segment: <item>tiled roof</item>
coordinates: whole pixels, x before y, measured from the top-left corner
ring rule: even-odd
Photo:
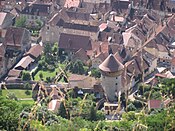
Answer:
[[[173,57],[171,63],[172,66],[175,66],[175,57]]]
[[[160,100],[149,100],[148,103],[148,107],[149,105],[150,109],[154,109],[161,108],[162,101]]]
[[[82,49],[80,49],[74,54],[73,59],[79,59],[84,62],[86,61],[86,63],[89,59],[85,50],[81,48]]]
[[[23,71],[21,70],[11,69],[8,74],[9,77],[19,77],[21,72]]]
[[[67,34],[61,33],[59,41],[59,48],[67,49],[71,50],[75,50],[76,51],[82,48],[82,49],[87,50],[91,50],[92,48],[90,37],[86,36],[82,36],[78,35]]]
[[[71,74],[69,78],[69,81],[81,81],[87,78],[88,77],[90,76],[81,75],[73,74]]]
[[[99,65],[99,67],[102,71],[109,72],[116,72],[123,69],[124,67],[122,63],[118,60],[115,58],[113,54],[110,54],[103,62],[103,63]]]
[[[12,27],[8,28],[6,33],[5,36],[5,42],[4,42],[7,47],[8,45],[11,46],[21,46],[22,43],[21,43],[24,38],[23,37],[25,32],[27,32],[27,30],[23,28],[15,27]]]
[[[37,45],[32,46],[28,52],[25,54],[30,54],[31,55],[35,58],[38,58],[39,56],[39,54],[40,56],[43,50],[43,47],[41,45],[37,44]]]
[[[32,5],[28,6],[21,11],[22,14],[36,15],[41,16],[48,16],[50,13],[51,8],[51,4],[39,4],[33,3],[35,4],[30,4]]]
[[[24,69],[30,65],[28,64],[32,64],[30,63],[34,62],[34,58],[33,60],[30,56],[26,56],[22,58],[15,67],[15,69],[19,69],[17,68],[22,69]]]

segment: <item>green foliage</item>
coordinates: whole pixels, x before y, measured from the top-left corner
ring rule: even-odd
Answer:
[[[68,120],[68,115],[66,111],[66,109],[63,102],[61,102],[59,111],[59,115],[64,118],[67,118]]]
[[[41,71],[39,74],[40,80],[42,80],[43,79],[43,75]]]
[[[21,17],[17,19],[15,23],[15,26],[18,27],[25,27],[26,25],[26,17]]]
[[[100,70],[98,69],[92,68],[91,71],[91,76],[95,77],[96,78],[100,78],[101,76]]]
[[[75,60],[77,61],[71,63],[68,67],[67,70],[68,70],[72,73],[79,74],[81,75],[85,73],[84,66],[83,67],[83,62],[79,60]]]
[[[29,72],[27,71],[23,71],[22,74],[22,80],[25,81],[30,81],[31,80],[31,76]]]
[[[159,83],[161,91],[163,95],[171,96],[169,95],[171,95],[174,100],[175,98],[175,78],[171,79],[164,79],[160,80],[160,85]]]
[[[6,97],[9,99],[14,100],[16,100],[17,102],[18,99],[15,94],[16,93],[10,92],[9,91]]]
[[[31,92],[28,90],[26,90],[25,93],[27,95],[31,95]]]
[[[129,112],[130,111],[135,111],[136,109],[136,107],[131,103],[130,103],[127,108]]]
[[[24,89],[28,90],[32,89],[32,86],[27,82],[26,84],[25,82]]]
[[[18,102],[4,98],[5,97],[0,97],[0,109],[1,107],[0,112],[0,130],[16,130],[18,127],[18,121],[19,115],[22,109],[21,105]]]

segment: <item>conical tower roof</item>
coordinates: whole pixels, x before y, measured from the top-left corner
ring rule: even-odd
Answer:
[[[99,65],[99,67],[102,71],[109,72],[116,72],[123,69],[124,67],[122,63],[118,60],[115,58],[113,54],[110,54],[103,62],[103,63]]]

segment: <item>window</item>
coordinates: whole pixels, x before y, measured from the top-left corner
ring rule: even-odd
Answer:
[[[118,77],[115,78],[118,79]]]
[[[118,85],[118,83],[115,84]]]

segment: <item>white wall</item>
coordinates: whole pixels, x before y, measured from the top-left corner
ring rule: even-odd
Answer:
[[[116,93],[117,93],[122,89],[121,80],[121,76],[118,76],[116,80],[116,77],[102,76],[101,75],[102,85],[102,86],[106,94],[109,101],[115,101],[116,99]],[[117,86],[116,84],[117,82]]]

